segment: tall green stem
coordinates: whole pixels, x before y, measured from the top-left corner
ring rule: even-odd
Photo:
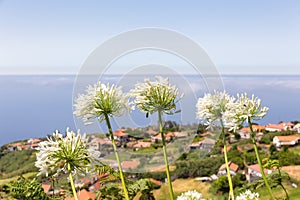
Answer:
[[[230,171],[228,160],[227,153],[227,149],[225,133],[224,129],[224,125],[222,120],[220,120],[222,129],[223,142],[224,150],[223,149],[224,153],[224,156],[226,168],[228,180],[229,185],[229,189],[230,189],[229,193],[231,200],[234,200],[234,194],[232,181]]]
[[[125,179],[124,178],[122,169],[120,161],[119,156],[115,142],[112,130],[110,122],[109,117],[107,114],[103,114],[105,115],[105,118],[109,132],[110,138],[111,136],[112,143],[114,150],[115,156],[118,164],[119,172],[120,176],[123,189],[125,197],[126,200],[129,200],[129,197],[125,182]]]
[[[162,113],[159,109],[158,114],[159,124],[159,128],[161,135],[163,148],[164,158],[166,168],[166,172],[168,183],[169,191],[170,195],[170,199],[173,200],[174,200],[174,196],[173,191],[172,184],[170,176],[169,166],[167,157],[167,153],[166,148],[165,139],[163,131],[162,118]]]
[[[255,136],[254,133],[252,126],[252,123],[250,119],[248,119],[248,124],[250,129],[251,139],[254,146],[254,148],[256,156],[260,169],[261,174],[265,185],[267,188],[269,195],[270,196],[272,200],[275,200],[274,195],[273,197],[272,191],[268,182],[266,176],[264,172],[264,169],[262,165],[261,159],[259,155],[258,148],[257,150],[257,146],[254,136]]]
[[[280,177],[282,177],[281,173],[280,168],[278,165],[277,168],[279,174],[280,180],[280,184],[279,184],[282,188],[284,191],[286,196],[286,200],[289,200],[289,196],[287,191],[283,185],[282,182],[282,178]]]
[[[76,199],[74,200],[78,200],[77,194],[76,191],[74,184],[74,182],[71,171],[71,167],[69,163],[68,164],[69,177],[72,190],[74,198]]]

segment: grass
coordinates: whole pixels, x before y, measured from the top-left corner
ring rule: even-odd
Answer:
[[[0,181],[0,185],[2,185],[18,179],[19,176],[15,176],[15,177],[5,179],[1,179]],[[23,174],[21,175],[25,178],[28,178],[36,176],[37,172],[30,172],[28,173]]]
[[[172,184],[175,197],[180,195],[183,192],[185,192],[189,190],[195,190],[201,193],[202,193],[203,197],[207,199],[215,199],[213,195],[208,192],[210,185],[209,183],[203,183],[199,181],[195,181],[194,179],[178,179],[174,181],[173,180]],[[169,200],[169,192],[167,184],[163,183],[165,184],[162,184],[161,188],[157,190],[154,190],[153,192],[156,200]]]
[[[293,166],[286,166],[282,167],[282,170],[286,172],[291,176],[289,177],[296,179],[299,183],[300,181],[300,165],[295,165]]]
[[[205,183],[198,181],[193,180],[195,179],[178,179],[174,181],[173,180],[172,184],[175,196],[175,197],[179,196],[182,192],[185,192],[189,190],[195,190],[202,194],[203,198],[209,200],[223,200],[225,196],[218,195],[220,196],[217,196],[209,192],[210,184],[211,183]],[[153,191],[156,200],[169,200],[169,198],[168,187],[166,183],[162,184],[161,188]],[[299,199],[300,195],[300,189],[298,188],[294,188],[287,184],[285,184],[285,186],[288,191],[290,198],[290,200],[295,200]],[[266,188],[261,188],[257,190],[256,190],[260,195],[260,200],[269,200],[268,192],[267,192]],[[283,191],[280,187],[276,187],[278,188],[272,189],[272,190],[276,198],[281,198],[285,197],[285,193]]]

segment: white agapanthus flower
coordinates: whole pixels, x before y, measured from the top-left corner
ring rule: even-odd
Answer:
[[[172,114],[176,113],[176,103],[182,98],[184,94],[181,94],[179,98],[177,97],[179,93],[178,88],[177,88],[169,83],[169,79],[157,76],[155,81],[150,81],[149,79],[145,79],[143,83],[137,83],[134,90],[133,88],[130,92],[131,95],[134,99],[133,103],[137,106],[140,111],[146,113],[146,115],[155,113],[155,112],[159,111],[166,114]]]
[[[181,195],[177,197],[177,200],[201,200],[202,198],[202,194],[197,192],[196,190],[190,190],[192,191],[188,191],[181,194]]]
[[[39,170],[38,176],[45,173],[47,177],[49,173],[54,173],[54,176],[71,172],[73,176],[84,176],[89,174],[93,172],[95,164],[96,166],[101,164],[99,160],[100,152],[95,151],[87,147],[87,139],[85,135],[81,136],[79,130],[77,135],[72,131],[67,128],[65,137],[57,131],[49,139],[48,137],[46,141],[40,142],[38,148],[37,147],[38,152],[36,155],[37,159],[35,165]]]
[[[105,84],[99,82],[93,85],[88,86],[85,94],[81,94],[75,99],[74,108],[74,114],[79,117],[81,117],[86,124],[90,124],[89,120],[94,118],[98,118],[99,122],[105,120],[105,115],[106,113],[109,117],[116,116],[118,117],[123,115],[126,111],[128,112],[132,109],[131,104],[128,99],[128,96],[122,92],[121,87],[116,87],[115,85]]]
[[[236,106],[235,105],[235,98],[229,95],[224,91],[223,92],[215,91],[214,90],[214,94],[206,93],[203,97],[198,99],[198,101],[196,105],[197,112],[196,113],[196,117],[211,127],[216,124],[219,123],[223,123],[223,127],[237,128],[239,124],[238,124],[236,120],[234,119]]]
[[[238,194],[240,195],[236,197],[236,200],[259,200],[259,194],[251,191],[252,190],[246,190],[245,192]]]
[[[250,99],[246,93],[242,93],[244,94],[239,94],[237,95],[236,108],[236,117],[241,123],[246,122],[248,122],[249,118],[252,122],[252,120],[258,120],[263,118],[266,114],[268,110],[268,107],[262,107],[261,104],[261,100],[253,95],[252,95]]]

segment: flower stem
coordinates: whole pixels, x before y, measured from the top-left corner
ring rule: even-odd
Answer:
[[[226,167],[227,175],[229,186],[229,193],[231,200],[234,200],[234,196],[233,187],[230,171],[228,160],[227,154],[227,150],[226,139],[225,135],[224,126],[222,121],[221,119],[222,134],[223,138],[223,142],[224,150],[223,148],[224,154],[224,158]]]
[[[74,200],[78,200],[77,194],[76,191],[74,184],[74,182],[71,171],[71,167],[69,163],[68,164],[69,177],[72,190],[74,198],[76,199]]]
[[[114,150],[115,156],[118,164],[119,172],[120,176],[123,189],[125,197],[126,200],[129,200],[129,197],[125,182],[125,181],[122,169],[120,161],[119,156],[115,142],[111,126],[109,118],[107,114],[104,114],[107,125],[109,132],[110,138],[111,136],[112,143]]]
[[[168,183],[169,191],[170,195],[170,199],[173,200],[174,200],[174,196],[173,191],[172,184],[170,176],[169,166],[167,157],[167,153],[166,148],[165,139],[163,131],[162,118],[162,113],[159,109],[158,113],[159,125],[160,134],[161,132],[162,142],[163,147],[164,159],[166,168],[166,172]]]
[[[250,119],[248,119],[248,123],[250,130],[252,143],[253,143],[256,156],[260,169],[261,174],[265,185],[267,188],[269,195],[270,196],[272,200],[275,200],[274,195],[273,197],[272,191],[268,182],[266,176],[264,172],[264,169],[262,165],[261,158],[260,158],[256,143],[254,136],[254,132],[252,127],[252,123]]]

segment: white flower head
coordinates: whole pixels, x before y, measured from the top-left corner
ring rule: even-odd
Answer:
[[[261,100],[253,95],[252,95],[250,99],[247,94],[248,93],[244,93],[242,94],[237,94],[236,109],[236,120],[240,121],[241,123],[250,121],[254,120],[258,120],[263,118],[266,114],[268,110],[268,107],[262,107],[261,104]]]
[[[105,84],[99,82],[93,85],[94,86],[89,85],[86,90],[86,94],[80,94],[75,100],[74,107],[75,109],[74,114],[79,117],[81,117],[86,124],[90,124],[89,119],[97,118],[100,122],[105,120],[105,114],[111,117],[116,115],[117,117],[122,116],[125,112],[129,112],[132,109],[131,104],[128,99],[128,95],[124,94],[121,89],[121,87],[116,87],[115,85]]]
[[[245,192],[238,194],[240,195],[236,197],[236,200],[259,200],[259,194],[251,191],[250,190],[246,190]]]
[[[157,76],[155,81],[150,81],[149,79],[145,79],[143,83],[136,83],[135,88],[130,91],[131,97],[135,98],[133,102],[138,108],[141,112],[145,112],[147,115],[159,111],[168,114],[173,114],[180,111],[176,111],[176,103],[182,98],[184,94],[182,94],[178,97],[179,92],[177,87],[170,84],[168,78],[164,78]]]
[[[235,112],[235,98],[231,96],[224,91],[223,92],[215,91],[214,90],[214,94],[206,93],[203,97],[198,99],[198,101],[196,105],[197,112],[196,113],[196,117],[201,120],[207,124],[211,127],[216,123],[223,123],[224,128],[225,127],[237,127],[238,125],[235,119],[234,120]]]
[[[67,129],[65,137],[57,131],[53,133],[53,137],[48,138],[47,141],[40,142],[38,148],[37,147],[38,152],[36,155],[37,159],[35,165],[40,171],[38,175],[45,173],[47,177],[49,173],[54,173],[54,176],[57,176],[62,173],[67,173],[71,172],[73,176],[83,176],[88,174],[86,173],[92,173],[95,165],[101,165],[99,158],[100,152],[90,150],[87,146],[87,140],[85,135],[81,136],[78,130],[77,136],[74,132]],[[69,169],[68,164],[70,167]]]
[[[193,191],[189,191],[182,193],[179,197],[178,195],[177,200],[201,200],[202,198],[202,194],[197,192],[196,190],[191,190]]]

